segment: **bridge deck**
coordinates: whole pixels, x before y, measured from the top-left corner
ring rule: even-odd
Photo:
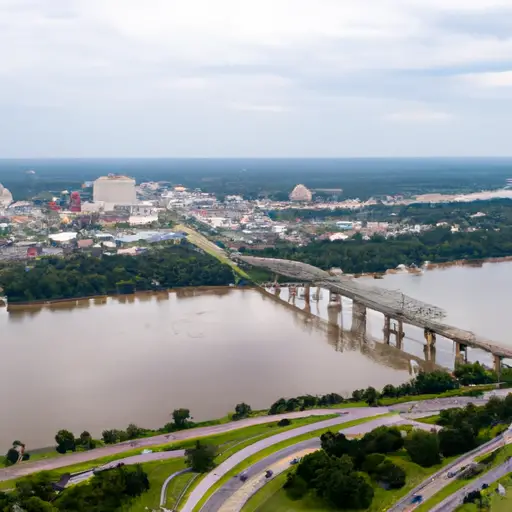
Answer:
[[[308,281],[352,299],[372,309],[383,313],[393,318],[421,328],[427,328],[444,337],[471,347],[483,349],[501,357],[512,358],[512,349],[478,335],[470,331],[451,326],[443,322],[444,313],[440,308],[416,300],[401,293],[366,285],[354,279],[343,276],[332,276],[327,272],[310,265],[294,261],[246,256],[239,257],[239,259],[253,266],[262,267],[284,276],[295,278],[299,281]]]

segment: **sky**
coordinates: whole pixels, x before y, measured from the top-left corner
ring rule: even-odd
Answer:
[[[512,0],[0,0],[0,158],[49,157],[299,157],[512,156],[510,125],[512,117]]]

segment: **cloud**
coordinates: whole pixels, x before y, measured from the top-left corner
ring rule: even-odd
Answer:
[[[232,104],[228,106],[233,110],[253,112],[276,113],[284,113],[289,111],[290,109],[286,107],[279,105],[266,105],[244,104]]]
[[[198,154],[229,154],[248,150],[244,140],[234,145],[240,133],[259,142],[262,153],[281,137],[289,143],[276,144],[276,151],[322,155],[340,151],[379,151],[383,135],[402,138],[405,130],[414,135],[414,127],[463,118],[492,126],[510,107],[489,108],[488,101],[500,102],[511,82],[512,38],[506,20],[512,19],[511,0],[219,0],[11,0],[0,0],[0,116],[10,121],[0,128],[0,155],[48,154],[64,150],[70,155],[83,150],[81,142],[61,135],[66,129],[62,119],[91,137],[88,148],[97,147],[97,155],[106,152],[150,154],[169,151],[167,132],[174,132],[172,155],[189,151],[191,128],[182,134],[180,127],[192,120],[204,126],[215,126],[217,143],[211,144],[212,136],[196,130],[194,149]],[[447,132],[431,134],[430,151],[446,147],[469,127],[445,122]],[[471,134],[482,153],[510,151],[507,145],[486,133]],[[151,145],[130,130],[144,116]],[[24,133],[32,109],[45,108],[33,112],[32,138],[15,138],[13,133]],[[103,134],[89,127],[95,122],[106,127]],[[346,128],[345,147],[335,136]],[[374,145],[363,135],[375,128]],[[311,127],[316,127],[313,135],[302,141]],[[253,115],[257,112],[289,115]]]
[[[397,122],[418,123],[443,122],[453,119],[453,116],[449,113],[441,111],[428,110],[424,109],[417,110],[406,110],[392,113],[386,116],[386,119]]]
[[[458,79],[467,84],[479,87],[490,88],[495,88],[512,87],[512,71],[501,71],[499,72],[489,72],[468,74],[459,76]]]

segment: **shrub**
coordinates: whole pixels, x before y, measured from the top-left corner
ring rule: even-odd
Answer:
[[[284,418],[283,418],[276,424],[280,427],[285,427],[291,425],[292,421],[290,419]]]

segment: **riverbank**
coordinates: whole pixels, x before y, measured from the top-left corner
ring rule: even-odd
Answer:
[[[181,293],[184,291],[189,291],[205,294],[209,292],[213,292],[217,293],[225,290],[227,292],[234,288],[254,289],[254,286],[228,286],[223,285],[219,286],[203,286],[181,287],[171,288],[163,290],[155,290],[139,291],[129,294],[120,294],[95,295],[84,297],[78,297],[48,300],[38,300],[23,302],[7,303],[7,311],[19,311],[31,309],[41,309],[45,306],[52,307],[75,305],[84,304],[92,300],[96,305],[106,304],[108,299],[113,299],[122,302],[132,302],[137,299],[142,300],[148,298],[167,299],[171,293]]]

